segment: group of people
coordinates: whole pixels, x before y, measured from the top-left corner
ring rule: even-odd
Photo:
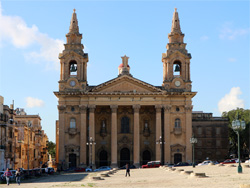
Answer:
[[[7,179],[6,180],[7,185],[9,185],[10,178],[12,175],[11,170],[10,172],[9,168],[7,168],[6,171],[5,171],[3,176]],[[20,185],[21,181],[21,170],[19,167],[16,171],[15,175],[17,184]]]

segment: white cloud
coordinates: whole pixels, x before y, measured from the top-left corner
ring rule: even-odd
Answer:
[[[231,87],[230,93],[225,95],[219,102],[218,104],[218,108],[220,112],[221,113],[225,111],[229,111],[235,109],[239,107],[240,108],[244,108],[244,100],[240,99],[239,100],[239,95],[243,94],[242,93],[240,89],[240,87],[233,87],[232,89]]]
[[[40,107],[44,106],[44,101],[43,100],[31,97],[27,97],[26,100],[26,107],[29,108]]]
[[[45,67],[50,67],[50,69],[59,70],[59,61],[58,56],[61,51],[62,53],[64,41],[62,40],[50,38],[47,34],[39,32],[38,26],[34,25],[28,27],[24,20],[20,17],[16,16],[7,16],[2,14],[1,1],[0,4],[0,44],[3,42],[10,42],[17,48],[28,48],[32,45],[36,45],[40,47],[38,51],[31,51],[28,49],[29,52],[25,54],[26,59],[30,60],[31,62],[35,61],[36,62],[47,62]]]
[[[246,35],[250,33],[250,28],[233,28],[233,24],[229,22],[228,22],[223,25],[221,31],[220,29],[220,33],[219,37],[222,39],[234,40],[235,39],[238,37]]]
[[[236,62],[238,60],[235,58],[228,58],[228,61],[231,62]]]

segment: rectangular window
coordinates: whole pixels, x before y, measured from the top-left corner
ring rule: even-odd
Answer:
[[[216,134],[218,135],[222,134],[220,133],[221,131],[220,127],[217,127],[216,130]]]
[[[202,133],[202,127],[198,127],[198,134],[201,135]]]
[[[220,147],[221,145],[221,140],[216,140],[216,147]]]

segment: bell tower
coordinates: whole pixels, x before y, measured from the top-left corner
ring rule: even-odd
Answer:
[[[183,42],[184,35],[181,31],[179,18],[178,13],[176,7],[173,15],[171,31],[168,35],[169,42],[166,47],[167,49],[166,53],[162,53],[163,71],[163,87],[168,91],[191,91],[191,83],[192,83],[190,79],[190,64],[191,54],[187,52],[186,47],[186,43]]]
[[[85,90],[87,85],[87,70],[88,54],[83,51],[84,47],[82,43],[81,44],[82,34],[79,33],[79,30],[77,16],[74,9],[71,20],[68,34],[66,34],[67,41],[65,45],[64,43],[65,48],[62,53],[59,54],[60,64],[61,67],[60,72],[59,91],[68,90]]]

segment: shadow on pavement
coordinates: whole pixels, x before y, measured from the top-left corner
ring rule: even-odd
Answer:
[[[23,180],[22,183],[44,183],[61,182],[67,182],[80,181],[84,179],[88,176],[88,173],[62,173],[58,175],[50,175],[37,178],[27,180]]]

